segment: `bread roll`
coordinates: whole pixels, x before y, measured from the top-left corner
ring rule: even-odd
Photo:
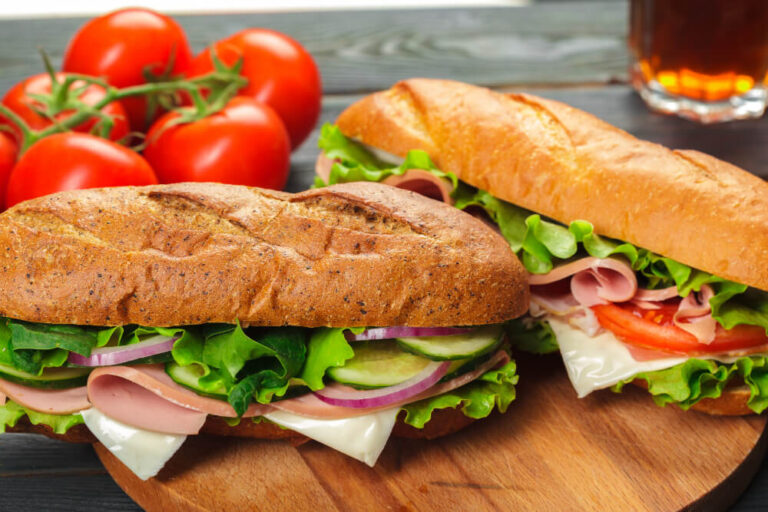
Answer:
[[[579,218],[592,222],[599,234],[625,241],[718,276],[768,291],[768,184],[761,179],[723,161],[695,151],[676,151],[636,138],[580,110],[561,103],[525,94],[500,94],[484,88],[446,80],[414,79],[398,83],[390,89],[365,97],[344,111],[336,121],[342,132],[369,145],[402,157],[413,148],[427,151],[441,170],[452,172],[462,180],[493,195],[566,224]]]
[[[466,213],[416,194],[373,183],[353,183],[292,194],[224,184],[187,183],[183,184],[68,191],[20,203],[0,215],[0,315],[27,321],[60,324],[176,326],[217,322],[272,326],[444,326],[493,324],[519,316],[527,309],[528,295],[525,271],[501,236]]]

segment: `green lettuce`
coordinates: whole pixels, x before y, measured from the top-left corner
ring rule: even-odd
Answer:
[[[547,354],[557,352],[559,349],[556,336],[549,325],[546,321],[534,319],[528,316],[524,316],[510,321],[505,326],[511,343],[514,348],[530,353],[539,354]]]
[[[751,356],[738,358],[734,363],[724,363],[716,361],[693,358],[679,365],[667,369],[650,372],[643,372],[616,384],[611,389],[619,393],[625,385],[636,379],[644,381],[655,402],[659,405],[675,404],[686,410],[702,399],[720,397],[727,386],[732,385],[735,379],[739,384],[741,380],[750,388],[750,397],[746,405],[758,415],[768,408],[768,356]]]
[[[4,405],[0,406],[0,432],[5,432],[7,427],[14,427],[21,418],[26,415],[32,425],[47,425],[57,434],[64,434],[73,426],[84,423],[83,417],[79,414],[57,415],[43,413],[26,408],[12,401],[8,400]]]
[[[439,395],[406,405],[401,408],[406,411],[405,423],[421,429],[431,418],[434,411],[438,409],[461,407],[462,412],[467,416],[476,419],[487,417],[496,408],[503,413],[515,398],[515,386],[518,381],[515,362],[511,361],[500,368],[486,372],[474,381],[459,388]]]
[[[354,351],[346,339],[344,333],[347,329],[339,328],[319,328],[313,330],[308,346],[306,362],[300,377],[311,390],[315,391],[324,388],[323,377],[329,368],[343,366],[345,362],[354,356]],[[360,333],[366,329],[358,326],[358,328],[349,328],[348,330],[356,334]]]
[[[246,332],[240,325],[220,324],[209,324],[202,327],[200,335],[178,340],[172,350],[173,359],[182,366],[195,365],[199,376],[196,388],[210,394],[224,396],[239,415],[243,414],[252,400],[269,401],[274,395],[282,396],[287,390],[290,379],[300,372],[305,362],[307,329],[293,327],[269,328],[251,328]]]
[[[339,161],[332,166],[327,184],[322,178],[316,176],[314,187],[320,187],[340,183],[363,181],[379,182],[393,175],[401,175],[410,169],[426,169],[439,178],[449,180],[455,188],[458,184],[458,180],[454,174],[439,171],[425,151],[413,150],[408,153],[402,164],[396,167],[381,161],[359,144],[345,137],[335,125],[325,124],[321,130],[321,136],[318,144],[320,148],[324,150],[327,156]]]

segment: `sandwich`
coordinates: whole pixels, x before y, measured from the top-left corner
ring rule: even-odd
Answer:
[[[373,183],[346,184],[295,194],[220,184],[182,184],[69,191],[20,203],[0,215],[2,270],[0,274],[0,426],[7,432],[40,432],[66,441],[99,441],[143,480],[156,474],[189,435],[203,433],[261,438],[312,438],[373,466],[391,433],[429,438],[450,433],[497,409],[503,412],[515,397],[516,370],[502,324],[528,309],[526,273],[501,236],[469,215],[416,194]]]
[[[735,415],[760,413],[768,407],[768,220],[768,184],[745,171],[698,151],[673,150],[639,139],[569,105],[527,94],[503,94],[466,84],[443,80],[411,79],[357,101],[321,131],[316,186],[353,181],[378,181],[418,191],[480,216],[502,234],[528,271],[532,305],[528,315],[507,325],[518,348],[540,353],[558,350],[579,398],[604,387],[619,391],[629,382],[645,387],[659,405],[671,404],[715,414]]]

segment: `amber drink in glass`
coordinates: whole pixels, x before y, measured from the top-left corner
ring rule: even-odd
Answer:
[[[768,102],[768,0],[631,0],[629,45],[632,57],[631,74],[633,85],[650,107],[663,112],[673,113],[702,122],[716,122],[762,116]]]

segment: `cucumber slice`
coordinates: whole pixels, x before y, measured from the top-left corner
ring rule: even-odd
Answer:
[[[504,332],[502,326],[490,326],[477,329],[466,334],[446,336],[422,337],[409,337],[397,338],[398,344],[405,350],[435,360],[452,360],[474,358],[486,353],[499,345],[503,338]]]
[[[10,366],[0,364],[0,378],[20,384],[32,387],[51,389],[62,389],[82,386],[86,384],[91,368],[86,368],[67,367],[59,368],[50,368],[43,370],[42,374],[38,375],[27,373]]]
[[[402,351],[394,340],[382,340],[384,341],[357,342],[353,344],[355,355],[343,366],[328,369],[328,375],[336,381],[356,387],[371,388],[383,387],[395,385],[405,381],[418,374],[430,363],[429,359]]]
[[[201,395],[208,396],[215,398],[226,400],[227,396],[226,390],[222,386],[215,390],[203,390],[199,384],[199,379],[204,375],[202,367],[196,364],[191,364],[186,366],[182,366],[176,363],[170,363],[166,365],[166,373],[176,382],[192,390]]]

